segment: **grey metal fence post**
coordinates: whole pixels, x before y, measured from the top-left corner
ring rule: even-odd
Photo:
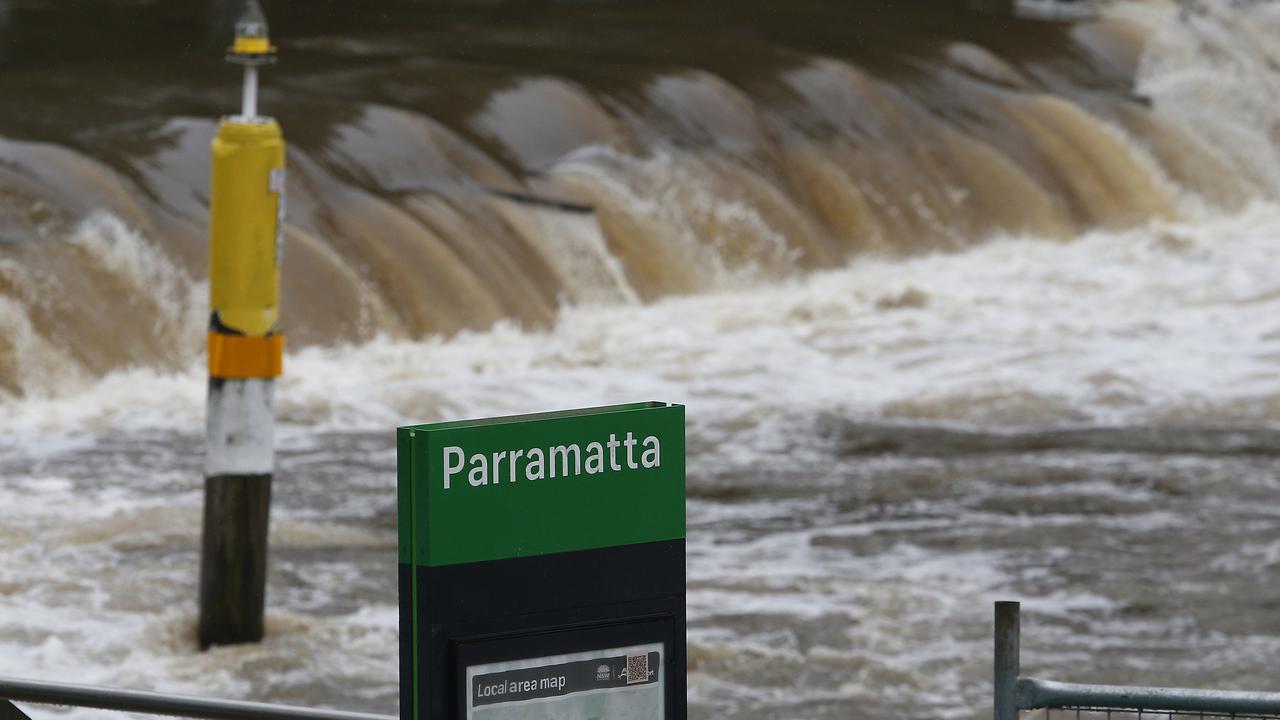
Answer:
[[[1018,720],[1016,688],[1020,670],[1020,603],[1013,601],[996,601],[994,611],[994,720]]]

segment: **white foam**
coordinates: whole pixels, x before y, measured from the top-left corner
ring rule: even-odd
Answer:
[[[552,330],[532,333],[504,324],[486,332],[414,341],[379,339],[362,346],[308,349],[290,354],[276,395],[283,439],[321,429],[378,431],[411,422],[650,399],[688,403],[691,421],[710,438],[737,438],[722,451],[767,450],[790,425],[804,430],[815,416],[829,412],[854,419],[992,426],[1154,423],[1280,423],[1280,383],[1272,369],[1280,348],[1280,236],[1280,206],[1258,203],[1236,216],[1185,222],[1162,222],[1124,232],[1093,232],[1065,245],[1028,238],[1004,238],[960,253],[931,255],[900,261],[864,257],[847,267],[783,284],[669,299],[647,306],[566,308]],[[113,374],[76,394],[5,401],[0,421],[5,446],[32,449],[61,436],[116,430],[168,429],[197,436],[203,430],[204,370],[195,363],[182,373],[138,369]]]
[[[1222,0],[1183,3],[1178,12],[1165,3],[1125,2],[1110,6],[1107,13],[1141,23],[1151,34],[1140,64],[1136,90],[1153,101],[1158,116],[1206,144],[1212,152],[1261,191],[1274,198],[1280,191],[1280,151],[1277,147],[1274,120],[1280,110],[1280,75],[1275,68],[1280,55],[1280,7],[1272,3],[1239,3]]]
[[[1235,216],[1162,223],[1123,232],[1095,232],[1067,244],[1008,237],[964,252],[898,260],[864,258],[847,267],[780,284],[662,301],[649,306],[568,308],[549,332],[527,332],[506,324],[485,333],[292,352],[279,386],[280,441],[310,463],[324,463],[327,431],[386,431],[408,422],[652,399],[685,402],[689,409],[695,473],[751,466],[763,477],[785,460],[835,463],[826,447],[809,443],[818,418],[997,427],[1117,424],[1280,424],[1280,382],[1273,370],[1280,337],[1280,206],[1258,204]],[[261,647],[197,653],[191,640],[199,471],[191,464],[186,481],[127,466],[94,468],[92,481],[43,470],[0,486],[0,673],[56,678],[74,671],[85,682],[222,696],[270,698],[313,683],[363,689],[351,707],[383,707],[394,690],[395,607],[380,604],[330,617],[307,616],[355,581],[350,565],[310,563],[310,580],[282,591],[288,612],[272,611],[272,639]],[[691,642],[705,669],[691,675],[691,699],[709,706],[824,702],[865,696],[869,687],[913,708],[965,692],[976,640],[958,623],[1012,584],[1007,549],[941,551],[910,537],[945,532],[947,519],[847,519],[822,515],[824,497],[759,502],[692,502],[689,553]],[[161,430],[197,439],[203,430],[204,370],[196,363],[182,373],[136,370],[114,374],[78,393],[6,402],[0,419],[4,459],[33,457],[32,468],[120,432],[134,439]],[[279,517],[274,539],[281,552],[320,552],[332,542],[352,552],[392,552],[391,533],[336,524],[315,508]],[[1036,613],[1063,618],[1111,614],[1117,601],[1087,590],[1048,588],[1036,600]],[[1095,532],[1150,532],[1177,527],[1185,518],[1155,509],[1089,521]],[[1080,526],[1081,517],[1050,513],[1009,519],[994,511],[964,518],[984,526],[1054,528]],[[789,682],[788,695],[756,680],[800,664],[833,676],[855,667],[845,682]],[[1074,492],[1143,503],[1143,490],[1082,484]],[[891,542],[867,557],[850,551],[868,538]],[[1269,563],[1274,549],[1259,544],[1245,554]],[[1174,620],[1151,620],[1149,633],[1166,632]],[[199,444],[183,441],[167,450],[200,453]],[[362,519],[374,511],[358,504],[342,510]],[[165,548],[165,560],[140,562],[152,549]],[[255,681],[243,667],[269,667]],[[823,632],[819,645],[798,635]],[[388,475],[351,483],[390,483]],[[152,497],[154,483],[171,488]]]

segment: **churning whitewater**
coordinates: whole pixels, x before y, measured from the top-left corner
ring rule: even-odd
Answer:
[[[907,25],[884,30],[901,50],[871,45],[844,58],[809,25],[764,43],[731,33],[671,49],[679,68],[629,65],[575,35],[546,34],[554,54],[592,59],[512,74],[502,33],[472,37],[492,63],[420,57],[414,32],[304,38],[281,50],[349,69],[315,76],[281,67],[276,98],[286,136],[295,137],[284,261],[290,352],[280,381],[266,642],[198,653],[194,637],[204,426],[203,152],[216,108],[178,88],[161,91],[166,116],[78,129],[71,111],[38,140],[23,115],[0,123],[0,674],[393,713],[398,703],[394,426],[655,399],[687,405],[690,705],[695,718],[978,717],[989,712],[990,600],[1018,596],[1026,603],[1024,670],[1074,681],[1272,689],[1280,644],[1272,629],[1280,540],[1275,509],[1280,422],[1280,164],[1274,132],[1280,109],[1280,3],[1107,3],[1098,19],[1007,18],[923,2],[921,12],[956,32],[943,41]],[[445,456],[463,491],[478,460]],[[513,201],[484,187],[555,199],[561,206]],[[462,88],[442,100],[418,86],[429,80]],[[33,718],[97,717],[30,706]],[[102,150],[131,132],[136,144]],[[613,467],[602,437],[599,468]]]

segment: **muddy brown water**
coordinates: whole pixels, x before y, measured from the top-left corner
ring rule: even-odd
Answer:
[[[973,718],[988,713],[992,600],[1023,599],[1025,671],[1048,679],[1274,690],[1277,632],[1280,297],[1280,163],[1276,147],[1280,14],[1275,3],[1108,3],[1092,16],[1065,19],[1057,2],[506,2],[266,3],[281,62],[263,73],[262,108],[279,118],[290,143],[283,316],[291,347],[276,402],[280,425],[265,643],[198,653],[193,634],[202,468],[207,153],[217,117],[236,110],[239,70],[222,63],[234,2],[0,2],[0,674],[396,713],[395,425],[653,398],[688,405],[689,701],[694,718]]]

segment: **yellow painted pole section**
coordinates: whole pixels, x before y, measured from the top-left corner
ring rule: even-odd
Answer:
[[[285,148],[279,126],[272,119],[253,122],[222,121],[212,145],[212,169],[210,211],[210,295],[212,319],[209,341],[209,376],[223,378],[276,377],[282,370],[283,338],[277,334],[279,303],[280,244],[282,239]]]

